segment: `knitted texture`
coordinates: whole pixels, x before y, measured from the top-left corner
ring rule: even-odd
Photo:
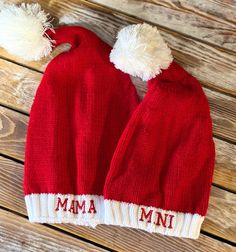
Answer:
[[[215,150],[212,135],[212,126],[208,103],[199,82],[178,65],[173,62],[167,70],[148,82],[148,92],[131,117],[121,137],[114,153],[104,188],[104,195],[106,200],[105,215],[107,223],[133,227],[143,226],[142,222],[149,224],[142,229],[167,234],[195,238],[199,235],[202,218],[206,214],[212,178],[215,156]],[[136,206],[136,216],[130,214]],[[178,225],[176,219],[182,220],[182,225]],[[124,202],[133,204],[124,206]],[[191,222],[197,228],[193,229]],[[111,215],[115,211],[120,213]],[[193,218],[198,220],[195,224]],[[179,213],[183,215],[180,219]]]
[[[83,214],[79,219],[76,213],[80,212],[93,213],[97,212],[93,225],[102,222],[98,208],[90,209],[97,200],[102,201],[98,198],[103,195],[103,187],[112,156],[119,138],[133,111],[138,106],[138,99],[135,88],[132,84],[129,76],[114,68],[109,60],[110,46],[105,43],[92,32],[82,27],[66,27],[57,29],[55,35],[52,31],[49,36],[58,44],[68,42],[72,45],[70,51],[62,53],[52,60],[48,65],[38,89],[30,114],[30,119],[28,128],[25,158],[24,189],[28,211],[35,211],[28,214],[31,221],[40,221],[50,219],[59,222],[65,221],[75,223],[89,217]],[[50,194],[50,197],[40,196],[40,194]],[[77,196],[83,195],[82,199]]]
[[[53,32],[47,30],[47,35],[58,45],[62,43],[70,43],[72,49],[59,55],[49,63],[39,87],[31,110],[26,143],[24,182],[25,199],[30,222],[71,223],[93,227],[102,223],[138,228],[167,235],[192,238],[197,238],[207,210],[215,157],[215,150],[212,135],[212,124],[207,100],[199,82],[168,57],[170,66],[148,81],[148,91],[143,101],[139,102],[135,88],[128,75],[115,68],[108,58],[112,48],[90,31],[81,27],[62,27]],[[117,53],[114,61],[118,59],[121,54]]]

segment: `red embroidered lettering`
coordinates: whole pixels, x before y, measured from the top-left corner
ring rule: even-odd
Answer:
[[[73,212],[71,213],[75,213],[74,204],[74,202],[76,201],[72,200],[71,205],[68,211]]]
[[[63,208],[64,211],[67,211],[67,206],[68,198],[65,199],[63,203],[62,202],[61,198],[59,197],[58,196],[57,206],[55,210],[58,211],[60,206],[62,208]]]
[[[146,209],[142,208],[141,209],[142,213],[141,211],[141,216],[139,220],[140,221],[144,221],[144,218],[147,219],[149,220],[146,222],[150,223],[151,222],[151,218],[152,216],[153,210],[148,210],[150,211],[146,214],[145,210]]]
[[[84,199],[80,205],[79,201],[76,201],[76,209],[74,210],[77,210],[73,213],[78,214],[78,211],[79,209],[82,210],[82,214],[86,213],[85,208],[85,201]]]
[[[172,226],[172,222],[174,215],[169,215],[169,221],[170,219],[168,228],[172,229],[173,227]]]
[[[70,203],[66,197],[63,202],[60,197],[58,197],[57,204],[57,206],[55,210],[58,211],[60,208],[64,210],[65,211],[69,211],[73,213],[74,214],[78,214],[80,210],[84,215],[86,213],[86,210],[88,206],[86,200],[84,200],[80,202],[77,200],[72,200]],[[90,200],[89,210],[87,210],[88,213],[97,213],[95,206],[94,200]],[[70,209],[67,209],[67,205],[68,207]],[[69,204],[71,205],[68,205]]]
[[[85,201],[84,199],[80,205],[79,201],[75,200],[72,200],[70,208],[71,209],[67,210],[75,214],[79,214],[78,213],[79,208],[81,211],[82,209],[82,213],[83,215],[86,211],[85,210]]]
[[[93,210],[93,213],[96,213],[95,205],[94,204],[94,200],[90,200],[90,207],[88,213],[91,213]]]
[[[159,226],[162,225],[162,226],[166,227],[166,223],[168,215],[169,214],[165,214],[165,219],[163,219],[163,217],[161,213],[160,212],[156,212],[157,216],[157,222],[155,222],[153,223]],[[161,221],[161,224],[160,223]]]

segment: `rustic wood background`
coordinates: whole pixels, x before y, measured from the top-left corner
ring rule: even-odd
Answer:
[[[118,30],[123,26],[133,23],[146,22],[157,26],[172,49],[175,59],[179,63],[188,71],[199,79],[210,102],[217,156],[209,209],[198,240],[194,240],[166,237],[156,234],[152,234],[139,230],[101,225],[95,229],[70,225],[48,225],[30,224],[27,219],[22,186],[25,138],[30,108],[38,85],[46,65],[52,57],[69,47],[65,45],[54,51],[53,55],[39,62],[26,62],[9,54],[0,47],[0,251],[136,251],[172,251],[235,251],[236,235],[236,108],[236,2],[232,0],[141,0],[98,0],[46,1],[38,1],[45,10],[55,17],[55,24],[78,24],[86,27],[97,33],[103,40],[112,45]],[[145,84],[136,79],[135,83],[141,97],[146,93]],[[19,3],[23,1],[5,1],[11,3]]]

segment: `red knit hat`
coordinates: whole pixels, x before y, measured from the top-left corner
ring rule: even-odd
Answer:
[[[105,223],[115,225],[138,228],[151,232],[155,232],[167,235],[191,238],[197,238],[200,232],[200,228],[207,210],[215,157],[215,150],[212,135],[212,124],[207,100],[198,81],[177,64],[173,62],[154,78],[150,78],[148,82],[148,92],[131,117],[121,137],[114,153],[104,187]],[[123,55],[123,46],[127,42],[123,35],[128,32],[130,40],[142,45],[145,40],[154,41],[146,37],[145,30],[153,30],[152,34],[157,32],[155,28],[145,25],[128,26],[119,32],[117,41],[112,52],[112,60],[116,67],[130,73],[144,77],[136,68],[134,72],[129,60],[122,57],[122,63],[119,59],[119,55]],[[144,79],[149,79],[150,75]]]
[[[0,13],[0,24],[6,15],[17,25],[13,20],[27,20],[26,25],[34,23],[33,34],[37,25],[45,32],[47,29],[47,34],[34,34],[33,39],[38,36],[40,47],[44,41],[45,46],[36,50],[37,45],[31,46],[32,50],[29,52],[23,48],[25,54],[15,48],[4,46],[12,52],[26,59],[37,59],[51,52],[52,44],[56,46],[62,43],[70,43],[71,49],[60,54],[49,63],[39,86],[31,109],[27,135],[25,158],[24,187],[26,205],[30,222],[71,223],[83,225],[95,226],[99,223],[103,223],[103,187],[112,156],[119,138],[132,113],[139,103],[136,90],[131,81],[129,76],[114,68],[113,64],[109,61],[111,47],[90,31],[81,27],[62,27],[50,32],[50,24],[45,24],[47,15],[43,12],[38,4],[28,5],[10,6]],[[9,35],[8,39],[14,43],[14,36],[23,43],[35,43],[28,34],[14,33],[8,30]],[[26,42],[25,36],[29,36]]]
[[[169,49],[156,28],[146,24],[132,25],[124,28],[120,31],[113,50],[93,33],[82,27],[64,27],[52,31],[46,15],[37,4],[8,7],[0,13],[0,29],[10,35],[0,41],[0,45],[10,52],[27,59],[37,59],[50,53],[53,45],[69,42],[72,47],[69,52],[62,53],[50,62],[38,89],[31,111],[27,139],[25,162],[25,184],[26,204],[30,220],[38,222],[66,222],[94,226],[99,223],[111,224],[139,228],[152,232],[182,237],[197,238],[207,209],[214,165],[215,153],[208,102],[198,81],[174,62]],[[128,75],[126,73],[148,80],[148,91],[143,101],[138,103],[137,93]],[[18,31],[15,26],[21,26],[21,20],[24,25],[33,26]],[[13,24],[1,26],[6,19]],[[29,29],[31,37],[26,39]]]

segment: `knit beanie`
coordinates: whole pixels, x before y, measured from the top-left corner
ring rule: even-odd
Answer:
[[[124,28],[119,32],[113,49],[90,31],[81,27],[63,27],[53,30],[47,16],[37,4],[27,5],[11,6],[0,12],[0,30],[6,37],[0,36],[0,45],[15,55],[31,60],[36,60],[49,54],[54,46],[64,43],[70,43],[71,49],[60,54],[49,63],[40,84],[31,110],[27,136],[25,160],[24,187],[26,204],[30,221],[36,222],[69,223],[94,226],[101,223],[131,227],[173,236],[195,238],[199,236],[200,228],[207,210],[215,157],[215,150],[212,135],[212,124],[207,100],[198,81],[172,60],[171,51],[155,27],[145,24],[131,25]],[[148,92],[140,103],[129,74],[148,81]]]
[[[212,135],[212,125],[208,102],[199,82],[176,63],[164,56],[167,61],[162,61],[157,69],[153,68],[154,75],[150,68],[147,76],[143,74],[139,65],[130,63],[130,55],[126,58],[122,53],[128,42],[125,38],[136,42],[129,46],[134,49],[136,44],[143,45],[138,47],[146,51],[145,45],[147,40],[151,45],[154,39],[147,37],[145,31],[149,30],[149,34],[155,34],[159,36],[155,28],[148,25],[132,25],[121,30],[118,35],[118,39],[111,54],[111,59],[117,68],[148,81],[148,91],[142,102],[138,106],[132,115],[117,145],[106,180],[104,188],[105,223],[115,225],[137,228],[166,235],[191,238],[199,238],[200,228],[207,210],[215,158],[215,150]],[[159,39],[159,45],[162,45],[162,53],[169,51]],[[129,36],[123,36],[128,32]],[[122,54],[122,61],[119,59]]]
[[[109,59],[111,48],[91,31],[81,27],[61,27],[52,31],[51,25],[48,21],[48,15],[42,11],[38,4],[23,4],[19,6],[8,6],[0,12],[0,27],[7,36],[5,40],[1,37],[0,45],[6,48],[10,52],[29,60],[37,60],[51,52],[52,48],[64,43],[70,43],[71,49],[67,52],[61,53],[48,64],[36,94],[30,113],[30,118],[27,133],[24,172],[24,186],[25,200],[30,222],[57,223],[70,223],[93,226],[103,222],[103,187],[112,156],[120,136],[132,113],[138,104],[138,96],[129,76],[115,68]]]

